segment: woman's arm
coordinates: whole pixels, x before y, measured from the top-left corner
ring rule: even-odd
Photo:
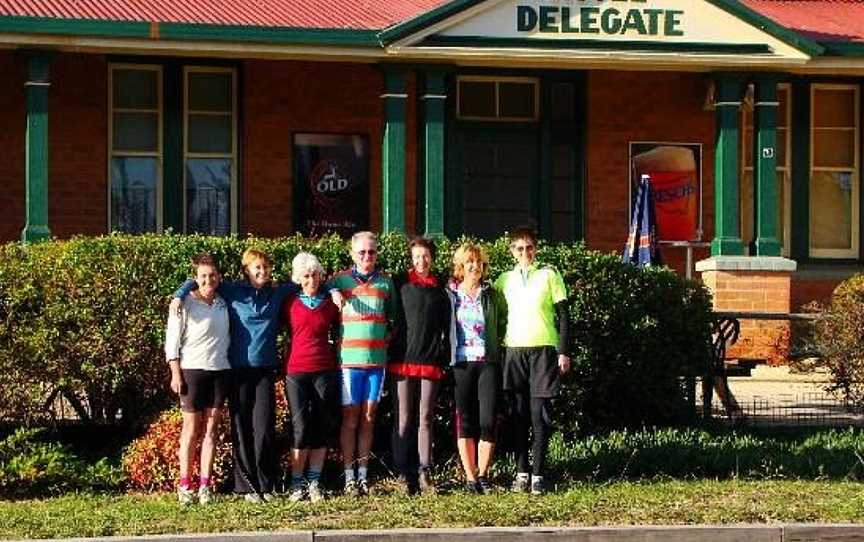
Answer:
[[[177,311],[173,309],[169,311],[165,342],[165,354],[169,364],[171,372],[171,388],[174,393],[180,394],[183,386],[183,379],[180,365],[181,357],[181,348],[184,340],[186,319],[184,311]],[[179,299],[175,298],[181,305],[183,304]]]

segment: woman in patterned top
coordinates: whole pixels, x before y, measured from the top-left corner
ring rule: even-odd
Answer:
[[[450,363],[454,372],[456,412],[458,439],[457,444],[466,479],[466,488],[469,492],[485,494],[491,491],[488,475],[495,446],[496,401],[500,388],[500,365],[502,354],[501,342],[506,326],[506,307],[502,295],[485,280],[489,257],[481,247],[472,243],[463,243],[453,255],[453,278],[446,290],[451,304],[450,331]]]

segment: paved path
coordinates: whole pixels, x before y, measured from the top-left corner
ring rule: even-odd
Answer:
[[[299,531],[185,535],[172,535],[66,539],[72,541],[129,542],[165,542],[169,541],[188,542],[369,542],[377,541],[394,542],[616,542],[797,542],[823,541],[842,542],[864,541],[864,525],[777,524],[773,525],[609,527],[557,528],[500,528],[373,530],[363,531]]]

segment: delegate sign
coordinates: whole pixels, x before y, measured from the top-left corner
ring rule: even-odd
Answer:
[[[671,37],[684,35],[683,25],[684,10],[679,10],[645,7],[624,8],[612,7],[543,5],[538,6],[516,5],[516,24],[518,32],[535,32],[551,34],[590,34],[603,35],[662,36]],[[631,0],[632,3],[645,3],[645,0]]]

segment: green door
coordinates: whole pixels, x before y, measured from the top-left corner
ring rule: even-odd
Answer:
[[[447,228],[450,235],[466,234],[483,238],[495,238],[517,226],[536,225],[539,178],[540,173],[538,131],[534,126],[525,124],[514,126],[497,123],[466,123],[457,127],[450,182]]]

